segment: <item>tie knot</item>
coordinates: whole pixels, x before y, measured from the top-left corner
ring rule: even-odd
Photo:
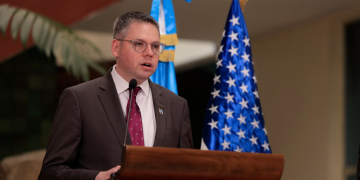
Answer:
[[[141,89],[142,88],[138,86],[134,88],[133,92],[133,96],[136,96]],[[130,97],[130,92],[129,95]],[[130,91],[130,90],[129,89],[129,91]]]

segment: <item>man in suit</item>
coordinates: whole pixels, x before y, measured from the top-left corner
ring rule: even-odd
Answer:
[[[126,123],[125,118],[130,99],[132,102],[129,124],[129,132],[127,136],[127,144],[141,145],[150,147],[155,146],[162,147],[193,148],[191,129],[187,101],[163,87],[151,82],[149,78],[155,71],[158,63],[159,55],[163,50],[165,46],[160,42],[159,27],[156,21],[150,16],[140,12],[129,12],[117,18],[114,24],[113,33],[112,52],[116,60],[116,65],[103,77],[68,88],[63,93],[55,117],[47,149],[39,179],[52,179],[101,180],[110,178],[110,174],[119,170],[122,157],[122,150],[124,142]],[[138,82],[133,99],[129,98],[129,82],[133,78]]]

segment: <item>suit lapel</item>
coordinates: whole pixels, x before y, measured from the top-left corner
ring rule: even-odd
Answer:
[[[154,107],[154,111],[156,119],[156,132],[154,146],[161,146],[165,136],[166,124],[166,118],[167,112],[165,106],[165,102],[162,96],[162,93],[160,89],[152,82],[151,82],[149,78],[150,89],[151,87],[153,101]]]
[[[98,95],[104,109],[107,115],[107,118],[109,121],[120,145],[122,147],[123,147],[125,135],[126,127],[125,119],[122,110],[119,98],[117,93],[116,88],[111,75],[111,71],[113,69],[110,69],[110,71],[103,77],[103,81],[99,88],[102,90]],[[131,144],[131,140],[129,132],[128,131],[127,138],[127,144]]]

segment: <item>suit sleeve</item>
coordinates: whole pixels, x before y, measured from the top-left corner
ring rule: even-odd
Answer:
[[[180,138],[178,147],[181,148],[193,148],[193,143],[191,127],[189,112],[189,109],[188,104],[186,100],[183,101],[185,101],[183,109],[183,114],[182,118],[181,127]]]
[[[96,171],[84,169],[76,169],[76,162],[82,137],[82,125],[79,106],[75,92],[71,89],[68,88],[62,93],[53,124],[52,130],[50,136],[46,154],[43,163],[41,171],[38,179],[41,180],[73,180],[94,180],[99,171]]]

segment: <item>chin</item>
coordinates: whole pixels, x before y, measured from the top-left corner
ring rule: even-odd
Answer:
[[[150,78],[150,76],[153,74],[149,75],[145,75],[139,76],[136,78],[142,81],[145,81]]]

